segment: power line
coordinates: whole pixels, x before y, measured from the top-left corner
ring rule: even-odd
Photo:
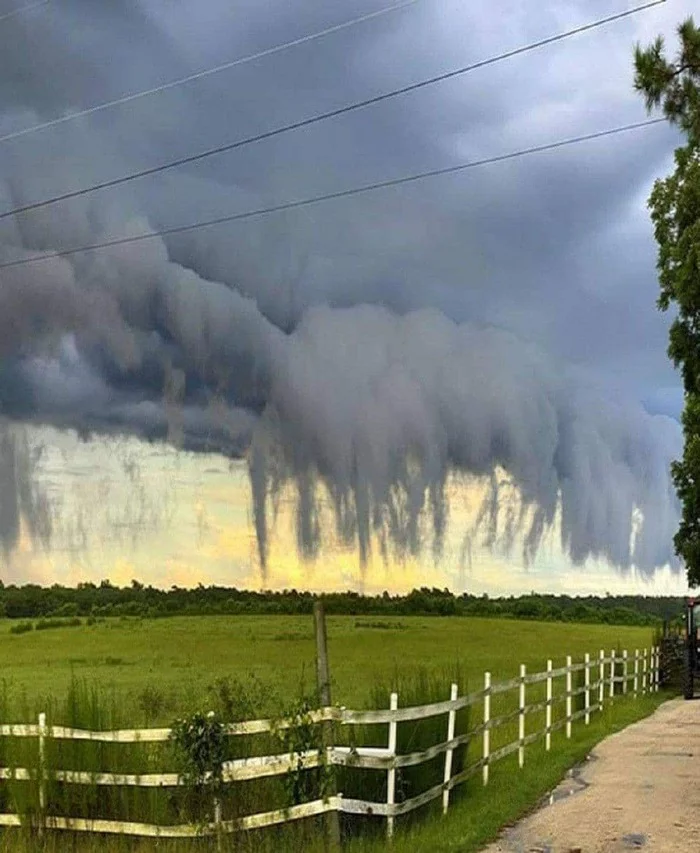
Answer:
[[[321,38],[416,4],[422,0],[403,0],[394,4],[295,39],[227,62],[159,85],[151,88],[135,92],[19,130],[0,136],[0,143],[12,140],[50,128],[118,106],[124,105],[222,72]],[[43,0],[38,5],[43,5],[51,0]]]
[[[551,44],[581,33],[630,16],[636,13],[661,4],[667,0],[653,0],[640,6],[529,44],[481,61],[382,94],[304,119],[234,142],[212,148],[202,152],[173,160],[161,165],[145,169],[117,178],[111,179],[0,213],[0,219],[42,208],[101,190],[116,187],[144,177],[155,175],[177,167],[196,162],[256,143],[373,105],[383,102],[400,95],[406,94],[469,72]]]
[[[117,238],[70,249],[41,253],[25,258],[0,264],[0,270],[82,253],[139,242],[263,216],[309,206],[328,201],[336,200],[445,175],[452,174],[478,167],[502,162],[533,154],[545,152],[666,122],[666,118],[656,118],[531,147],[500,155],[369,184],[300,199],[198,222],[192,224],[151,231],[132,236]]]
[[[39,0],[39,2],[35,2],[13,10],[4,14],[0,15],[0,22],[2,22],[18,15],[40,7],[48,5],[52,0]]]

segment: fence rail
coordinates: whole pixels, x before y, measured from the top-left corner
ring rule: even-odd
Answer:
[[[44,769],[46,742],[67,740],[119,744],[143,744],[167,742],[171,735],[171,728],[94,731],[48,725],[43,713],[36,725],[0,725],[0,738],[32,738],[38,740],[40,823],[46,829],[151,837],[182,838],[260,828],[332,812],[385,817],[388,836],[393,833],[394,819],[441,798],[444,813],[449,809],[450,792],[481,770],[484,785],[489,783],[489,767],[494,763],[517,751],[519,767],[524,767],[527,747],[542,739],[547,751],[551,748],[551,735],[563,728],[570,739],[573,723],[582,719],[588,725],[592,714],[622,695],[638,696],[659,690],[659,649],[655,646],[632,655],[600,652],[596,658],[587,654],[583,662],[573,663],[569,656],[565,666],[554,669],[550,659],[543,671],[529,674],[521,664],[518,677],[492,684],[490,672],[484,674],[484,689],[459,697],[457,684],[452,685],[449,700],[400,709],[397,694],[391,694],[389,709],[359,711],[338,707],[320,708],[304,718],[303,724],[333,722],[342,726],[388,725],[387,747],[355,747],[332,745],[319,749],[230,760],[222,764],[222,780],[227,783],[271,777],[327,765],[362,768],[387,773],[387,802],[371,802],[338,795],[229,820],[221,819],[220,809],[214,809],[217,820],[198,825],[160,825],[45,813],[47,780],[65,784],[152,788],[177,788],[187,783],[176,773],[147,773],[143,774]],[[397,754],[397,724],[446,716],[446,741],[413,753]],[[402,802],[396,802],[396,770],[420,765],[444,755],[443,782]],[[223,730],[230,737],[269,733],[301,725],[300,718],[281,721],[258,720],[229,724]],[[457,712],[481,704],[483,721],[461,734],[454,734]],[[481,757],[453,774],[454,750],[476,743],[481,735]],[[492,717],[492,697],[517,691],[517,709]],[[0,781],[37,781],[37,771],[19,767],[0,769]],[[492,750],[491,733],[517,720],[517,738]],[[545,711],[545,727],[526,733],[528,716]],[[527,704],[527,688],[544,683],[546,697]],[[21,826],[22,818],[16,813],[0,814],[0,827]],[[574,689],[572,675],[583,672],[584,685]],[[553,721],[552,709],[564,703],[564,716]],[[564,690],[554,696],[554,683],[565,679]],[[574,711],[573,699],[583,696],[584,707]]]

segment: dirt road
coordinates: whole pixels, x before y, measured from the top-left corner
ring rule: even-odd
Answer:
[[[651,716],[608,738],[596,747],[589,761],[561,785],[554,795],[554,801],[504,833],[500,840],[487,848],[483,853],[626,853],[632,849],[653,853],[698,853],[700,849],[700,701],[674,700],[663,705]]]

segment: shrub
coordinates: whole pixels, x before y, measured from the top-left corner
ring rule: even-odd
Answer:
[[[81,625],[81,621],[77,616],[69,619],[60,619],[56,618],[40,619],[35,626],[36,630],[44,630],[69,627],[77,627]]]

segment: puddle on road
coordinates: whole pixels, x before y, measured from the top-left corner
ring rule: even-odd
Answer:
[[[596,760],[594,756],[590,755],[585,762],[569,770],[564,780],[542,801],[541,806],[549,806],[566,799],[586,789],[590,785],[581,776],[583,771],[591,762]]]
[[[622,837],[622,841],[625,846],[631,849],[640,849],[646,845],[647,841],[647,836],[641,833],[631,833]]]

